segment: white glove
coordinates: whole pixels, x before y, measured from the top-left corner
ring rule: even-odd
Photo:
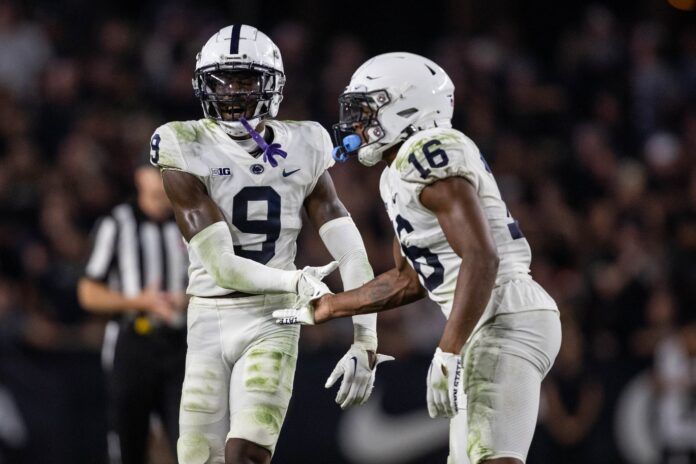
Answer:
[[[443,352],[439,347],[436,350],[430,366],[427,378],[427,405],[429,414],[431,418],[442,417],[450,418],[456,416],[458,409],[458,399],[457,397],[462,374],[462,355]]]
[[[298,279],[297,288],[297,298],[293,308],[276,310],[272,314],[278,324],[284,325],[293,324],[297,324],[314,325],[313,309],[311,302],[319,298],[324,295],[332,293],[328,287],[321,280],[335,270],[338,266],[338,262],[333,261],[326,265],[319,267],[314,267],[308,266],[303,268]]]
[[[326,265],[319,267],[312,267],[308,266],[302,269],[297,285],[297,299],[294,308],[301,308],[309,305],[310,302],[326,294],[332,293],[328,287],[322,282],[323,278],[331,273],[338,268],[338,262],[333,261]]]
[[[307,266],[302,269],[302,274],[310,276],[315,278],[321,281],[339,267],[339,263],[336,261],[332,261],[324,266]]]
[[[276,323],[282,325],[292,325],[296,324],[307,325],[315,325],[314,316],[314,307],[309,303],[308,305],[300,308],[292,309],[284,309],[274,310],[272,313],[272,317],[276,319]]]
[[[377,354],[375,366],[372,370],[369,365],[369,359],[367,351],[359,345],[353,344],[345,355],[341,358],[332,372],[326,381],[325,388],[331,388],[342,375],[343,379],[335,400],[338,405],[343,409],[355,405],[364,404],[369,398],[373,388],[377,366],[382,362],[394,360],[392,356]]]

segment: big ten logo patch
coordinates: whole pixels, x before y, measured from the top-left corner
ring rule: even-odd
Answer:
[[[214,176],[230,176],[231,174],[230,168],[211,168],[211,175]]]

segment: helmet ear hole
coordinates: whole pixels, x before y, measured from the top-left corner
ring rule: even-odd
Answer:
[[[399,117],[407,118],[418,112],[418,108],[409,108],[404,110],[403,110],[396,113]]]

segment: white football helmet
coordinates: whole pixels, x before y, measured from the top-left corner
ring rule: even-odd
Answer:
[[[265,34],[253,27],[246,25],[231,25],[223,28],[211,37],[197,55],[194,77],[192,81],[195,95],[200,99],[205,117],[213,119],[231,136],[243,136],[247,134],[238,118],[244,116],[253,128],[265,117],[275,117],[278,111],[285,79],[283,64],[279,49]]]
[[[385,150],[404,140],[417,131],[433,127],[451,127],[454,99],[454,84],[442,68],[432,61],[419,55],[403,52],[396,52],[374,56],[355,71],[349,84],[339,98],[340,113],[339,122],[333,126],[334,137],[337,147],[334,152],[334,158],[344,161],[348,155],[357,151],[360,163],[371,167],[381,160]],[[362,137],[359,144],[355,142],[356,126],[363,126]]]

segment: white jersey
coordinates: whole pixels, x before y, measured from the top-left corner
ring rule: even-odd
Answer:
[[[279,164],[275,168],[263,161],[262,156],[254,157],[237,144],[212,120],[202,119],[197,121],[171,122],[159,127],[154,133],[151,143],[151,161],[162,169],[180,170],[196,176],[206,188],[209,195],[221,210],[230,229],[236,254],[274,268],[289,270],[295,269],[296,240],[302,225],[301,214],[305,198],[311,193],[319,178],[333,163],[331,155],[332,145],[329,135],[320,124],[313,122],[285,122],[270,120],[266,124],[273,132],[273,143],[279,143],[288,154],[286,159],[275,157]],[[188,293],[195,296],[210,297],[228,294],[231,290],[217,286],[192,248],[188,247],[190,263]]]
[[[475,187],[490,228],[500,261],[495,283],[497,289],[511,281],[528,280],[531,285],[511,286],[509,291],[494,293],[478,325],[494,315],[532,309],[556,309],[555,301],[530,278],[531,249],[518,224],[511,216],[501,196],[492,172],[473,141],[460,132],[450,128],[433,128],[416,133],[403,144],[393,162],[383,172],[380,181],[380,192],[401,246],[401,251],[417,272],[421,283],[427,290],[431,299],[439,304],[447,318],[451,310],[461,259],[452,249],[445,236],[435,214],[422,205],[419,197],[423,188],[440,179],[455,176],[463,177]]]

